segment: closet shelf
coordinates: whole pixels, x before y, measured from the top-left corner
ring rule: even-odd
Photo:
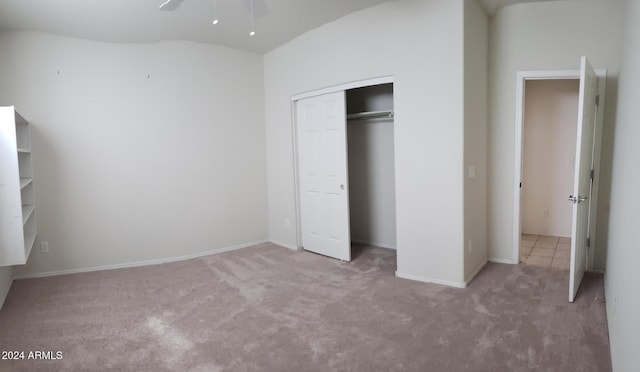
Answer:
[[[20,178],[20,189],[22,189],[29,185],[32,181],[32,178]]]
[[[383,111],[372,111],[356,113],[347,115],[347,120],[355,120],[376,119],[392,119],[394,116],[394,110],[385,110]]]
[[[25,256],[28,257],[35,242],[37,235],[38,234],[34,231],[30,231],[25,237],[25,245],[24,249],[25,253]]]
[[[34,191],[33,184],[33,166],[31,152],[30,124],[23,117],[18,114],[13,106],[1,106],[0,111],[0,179],[2,184],[0,188],[0,247],[0,268],[25,264],[32,249],[37,232]]]
[[[23,223],[24,225],[32,214],[34,210],[34,206],[32,205],[23,205],[22,207],[22,211]]]

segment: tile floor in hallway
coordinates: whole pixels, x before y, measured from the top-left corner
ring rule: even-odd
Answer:
[[[551,267],[568,271],[570,266],[571,242],[571,238],[552,236],[525,234],[521,234],[520,258],[520,262],[529,265],[534,265],[538,266]]]

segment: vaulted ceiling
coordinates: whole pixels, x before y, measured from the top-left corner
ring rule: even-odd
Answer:
[[[160,11],[159,7],[165,0],[1,0],[0,5],[0,30],[32,30],[100,41],[126,43],[145,43],[166,40],[187,40],[224,45],[234,48],[258,52],[266,52],[314,28],[355,11],[389,1],[404,1],[397,0],[171,0],[182,3],[174,11]],[[489,15],[493,15],[500,7],[516,3],[546,0],[477,0]],[[249,36],[251,25],[250,8],[254,8],[256,36]],[[213,26],[214,8],[220,20],[219,24]]]

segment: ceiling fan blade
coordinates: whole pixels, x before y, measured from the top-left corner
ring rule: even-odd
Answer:
[[[247,10],[247,12],[251,12],[251,8],[253,7],[253,12],[255,17],[258,17],[266,15],[268,13],[266,4],[265,0],[244,0],[244,4]]]
[[[184,0],[165,0],[159,7],[160,10],[165,11],[172,11],[176,9],[181,5]]]

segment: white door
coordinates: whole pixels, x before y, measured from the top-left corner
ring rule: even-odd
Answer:
[[[351,256],[347,161],[345,91],[340,91],[297,101],[296,108],[297,141],[302,243],[303,249],[350,262]]]
[[[572,222],[572,234],[569,293],[569,301],[573,303],[586,269],[587,259],[587,239],[589,235],[589,209],[591,193],[591,172],[593,161],[594,130],[596,114],[597,77],[586,57],[582,57],[581,64],[578,121],[576,155],[576,161],[573,192],[568,199],[573,203]]]

